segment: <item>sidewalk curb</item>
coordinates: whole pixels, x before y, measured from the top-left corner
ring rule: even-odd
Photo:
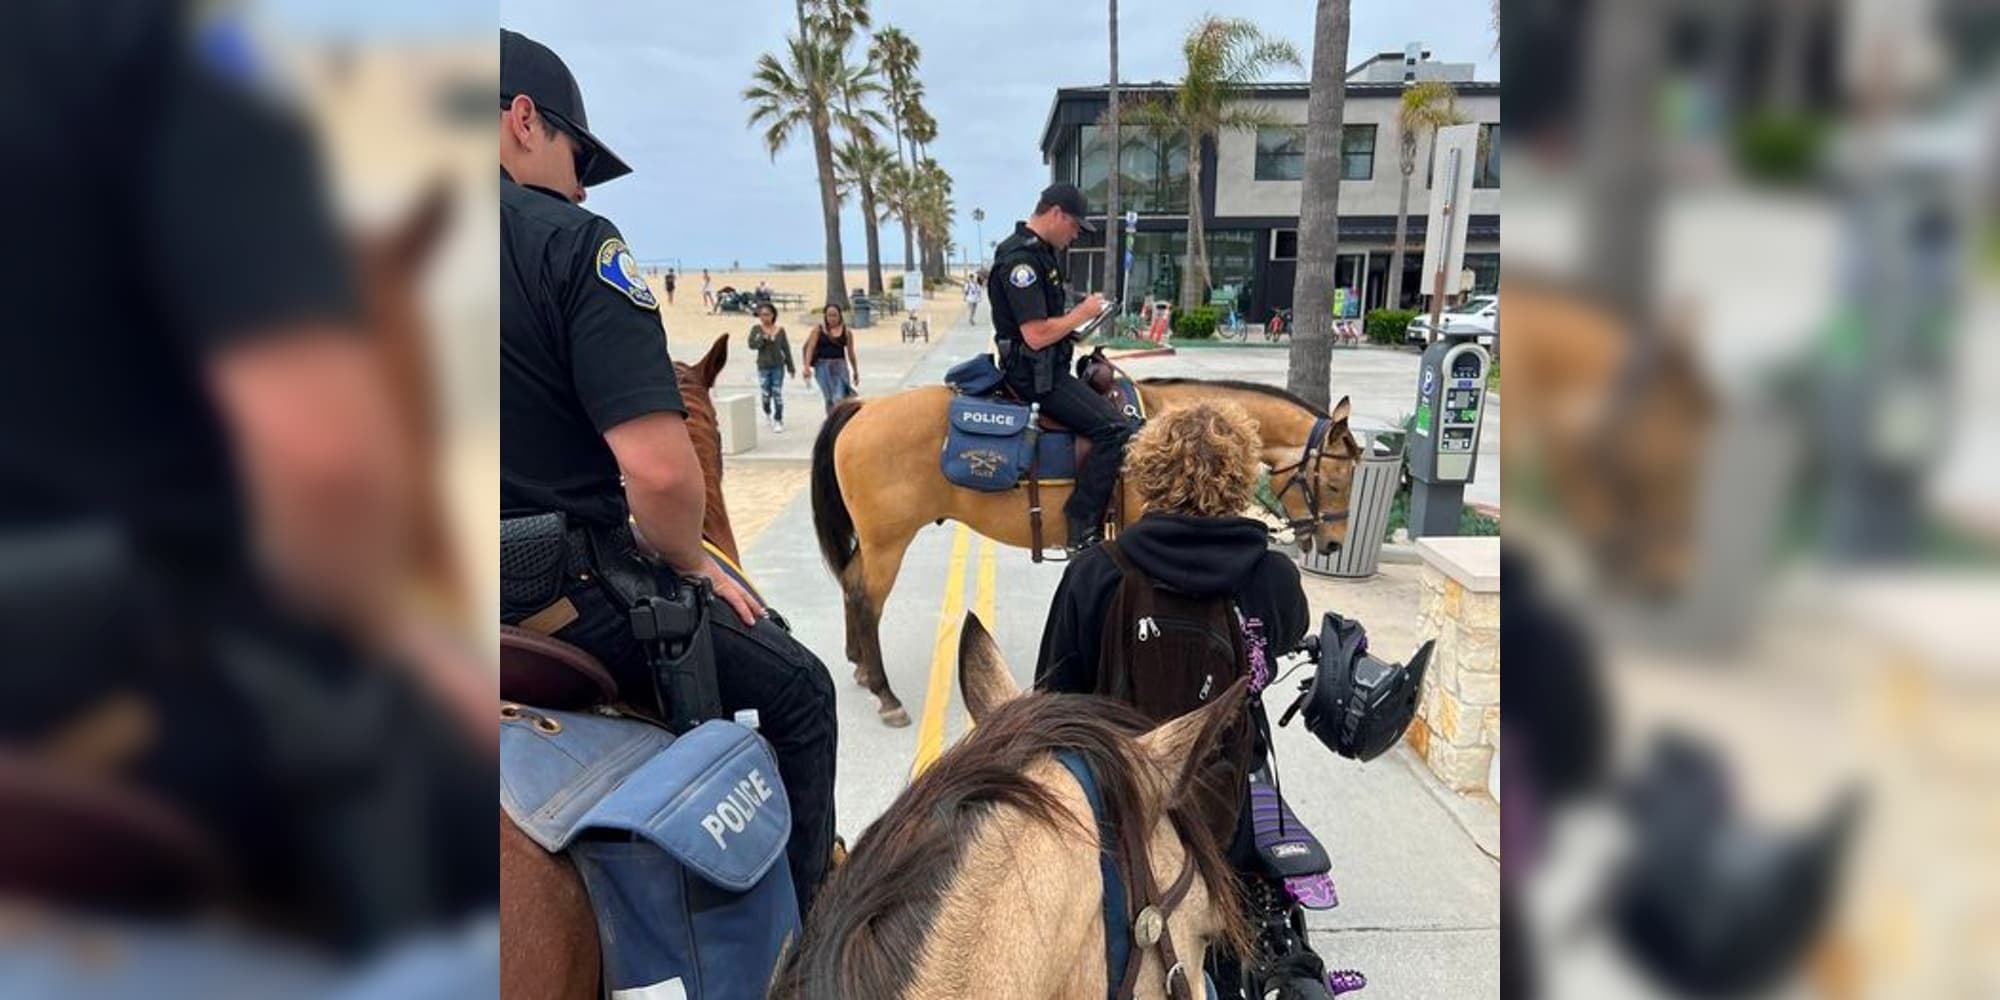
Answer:
[[[1431,798],[1441,806],[1481,852],[1497,862],[1501,857],[1501,835],[1498,803],[1481,793],[1461,794],[1445,786],[1417,758],[1407,742],[1399,742],[1394,753]]]
[[[1178,352],[1172,347],[1162,347],[1149,349],[1136,349],[1128,351],[1107,351],[1105,357],[1114,361],[1121,361],[1157,357],[1175,356]]]

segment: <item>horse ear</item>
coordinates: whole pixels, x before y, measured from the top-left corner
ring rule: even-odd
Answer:
[[[1332,410],[1330,415],[1336,425],[1347,422],[1351,412],[1350,398],[1344,395]]]
[[[729,335],[725,334],[718,337],[706,354],[694,367],[700,383],[705,387],[713,387],[715,380],[726,363],[729,343]]]
[[[414,271],[434,253],[453,215],[455,186],[448,177],[441,175],[432,179],[404,218],[394,226],[387,245],[398,269]]]
[[[1139,738],[1141,747],[1160,769],[1172,789],[1178,790],[1187,787],[1193,771],[1205,763],[1220,748],[1225,733],[1242,721],[1247,692],[1247,679],[1240,679],[1208,705],[1158,726]]]
[[[968,611],[962,625],[959,648],[959,669],[960,685],[969,716],[976,725],[996,706],[1017,696],[1019,688],[995,641],[974,612]]]

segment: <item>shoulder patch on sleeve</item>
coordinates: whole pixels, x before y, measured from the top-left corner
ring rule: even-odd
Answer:
[[[596,255],[596,275],[605,283],[623,294],[637,307],[657,311],[658,301],[641,274],[634,258],[621,239],[612,236],[601,244]]]
[[[1009,273],[1009,281],[1015,288],[1028,288],[1036,282],[1037,278],[1034,266],[1023,263],[1015,266]]]

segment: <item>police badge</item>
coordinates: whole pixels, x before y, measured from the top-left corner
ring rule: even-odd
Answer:
[[[640,308],[657,311],[657,298],[645,281],[632,255],[621,239],[613,236],[602,243],[596,255],[596,273],[600,279],[624,295]]]
[[[1009,274],[1009,281],[1015,288],[1026,288],[1034,284],[1037,278],[1034,268],[1028,264],[1019,264],[1012,269]]]

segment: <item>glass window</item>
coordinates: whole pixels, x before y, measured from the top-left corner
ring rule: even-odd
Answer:
[[[1481,126],[1478,169],[1475,175],[1475,188],[1499,188],[1500,184],[1501,125],[1496,123]]]
[[[1305,154],[1305,136],[1303,127],[1267,127],[1257,129],[1254,180],[1298,180],[1302,179]]]
[[[1119,152],[1121,209],[1150,213],[1185,214],[1188,203],[1188,172],[1187,147],[1184,135],[1160,136],[1138,127],[1121,127],[1123,138]],[[1093,125],[1079,127],[1080,164],[1075,182],[1094,207],[1108,204],[1110,153],[1101,128]]]
[[[1483,295],[1497,295],[1499,290],[1500,274],[1500,253],[1467,253],[1464,257],[1464,267],[1474,272],[1475,279],[1472,293]]]
[[[1297,229],[1280,229],[1273,231],[1272,260],[1295,260],[1297,256]]]
[[[1255,272],[1258,232],[1250,230],[1218,230],[1205,233],[1209,259],[1209,302],[1224,307],[1247,308],[1247,292]]]
[[[1342,138],[1342,180],[1363,181],[1372,179],[1374,168],[1376,137],[1376,126],[1372,124],[1344,126]]]

